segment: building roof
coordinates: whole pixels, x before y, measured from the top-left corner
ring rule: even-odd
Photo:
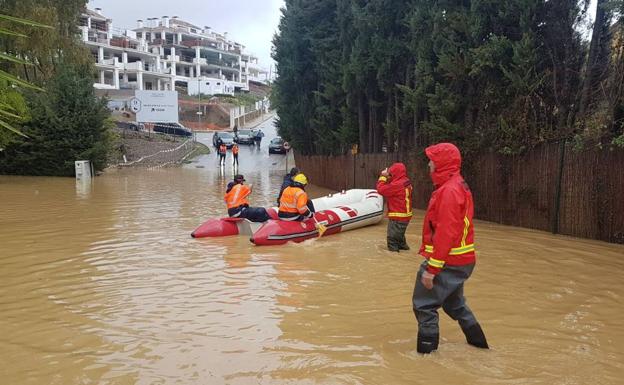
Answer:
[[[169,22],[171,24],[169,25],[174,24],[178,25],[192,28],[200,30],[202,30],[202,28],[193,24],[189,22],[187,22],[178,18],[171,18]]]
[[[82,12],[90,17],[99,19],[104,21],[108,19],[105,16],[98,14],[96,11],[86,8]]]

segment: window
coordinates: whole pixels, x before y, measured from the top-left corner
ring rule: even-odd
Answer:
[[[206,86],[209,86],[210,84],[210,82],[206,82]]]
[[[217,82],[217,86],[220,86],[222,84],[219,82]]]

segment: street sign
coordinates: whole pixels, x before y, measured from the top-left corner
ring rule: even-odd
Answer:
[[[291,147],[289,143],[288,142],[284,142],[284,144],[283,145],[285,150],[288,151],[292,148]]]
[[[353,144],[351,150],[352,155],[357,155],[358,151],[358,144]]]
[[[135,97],[130,100],[130,107],[131,111],[135,113],[135,114],[141,111],[142,105],[141,101],[137,98]]]
[[[135,90],[135,97],[131,101],[131,109],[136,112],[136,118],[137,122],[168,123],[178,123],[179,119],[178,114],[178,95],[177,91],[157,91]]]

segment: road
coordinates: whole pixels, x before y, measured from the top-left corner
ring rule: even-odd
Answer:
[[[275,205],[274,201],[276,197],[284,175],[294,164],[294,158],[291,152],[288,156],[280,154],[268,154],[269,142],[278,135],[274,123],[275,119],[270,119],[254,128],[261,129],[265,134],[260,146],[250,145],[240,145],[238,169],[234,168],[231,150],[228,150],[225,167],[219,167],[218,157],[212,144],[212,133],[197,133],[197,140],[211,148],[212,153],[195,159],[184,167],[188,169],[196,169],[205,177],[207,186],[211,185],[216,189],[223,189],[235,174],[243,174],[248,184],[252,184],[254,188],[252,199],[252,205],[271,206]]]

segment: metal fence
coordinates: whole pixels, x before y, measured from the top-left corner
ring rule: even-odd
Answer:
[[[562,234],[624,244],[624,150],[591,148],[579,151],[573,150],[570,145],[562,142],[542,145],[522,155],[508,156],[492,153],[483,154],[470,159],[465,159],[462,172],[474,195],[475,203],[475,216],[480,219],[510,225],[549,231]],[[413,203],[416,208],[425,209],[432,190],[431,181],[428,174],[427,160],[421,148],[408,153],[384,153],[332,156],[305,156],[295,153],[296,165],[304,171],[312,183],[337,190],[352,188],[370,188],[374,186],[380,171],[394,162],[399,161],[405,163],[414,187]]]

